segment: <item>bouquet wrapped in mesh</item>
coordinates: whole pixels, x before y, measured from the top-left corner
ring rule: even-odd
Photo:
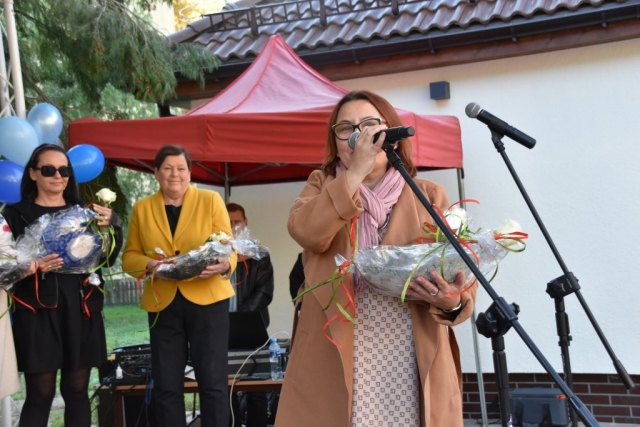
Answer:
[[[239,232],[235,238],[232,237],[223,232],[217,234],[213,234],[203,245],[184,254],[172,257],[164,258],[162,262],[155,270],[155,278],[171,280],[187,280],[195,278],[200,275],[207,266],[215,263],[219,259],[228,259],[234,250],[241,256],[246,259],[253,258],[259,259],[269,253],[267,248],[254,241],[249,238],[249,232],[246,228]],[[164,257],[164,254],[160,248],[156,248],[156,253]]]
[[[58,254],[64,261],[59,273],[93,273],[99,266],[100,258],[106,253],[109,240],[108,233],[102,233],[98,228],[96,218],[98,214],[93,210],[75,205],[69,208],[50,214],[41,215],[35,222],[25,229],[25,235],[29,237],[31,242],[36,245],[38,258],[51,254]]]
[[[233,249],[230,244],[229,237],[224,232],[214,236],[202,245],[184,254],[166,258],[159,264],[155,270],[155,277],[168,280],[187,280],[192,279],[200,275],[207,266],[213,264],[220,258],[227,259],[231,256]],[[164,254],[160,248],[156,248],[156,253],[164,257]]]
[[[437,271],[448,282],[453,282],[457,273],[461,271],[465,274],[467,287],[474,283],[476,279],[458,253],[439,228],[426,224],[425,229],[426,236],[418,239],[419,243],[406,246],[391,246],[387,245],[373,246],[358,251],[354,256],[353,264],[359,277],[365,280],[368,285],[384,294],[404,299],[408,285],[416,276],[423,276],[428,278],[431,271]],[[496,275],[498,263],[510,252],[521,252],[525,247],[523,240],[527,238],[526,234],[521,232],[519,224],[512,220],[507,220],[504,226],[494,230],[480,229],[472,232],[469,228],[470,219],[466,211],[456,206],[444,212],[444,217],[449,227],[463,247],[465,251],[485,276],[492,274],[491,280]]]
[[[10,290],[14,283],[21,279],[29,269],[30,265],[37,257],[37,245],[29,236],[21,235],[16,242],[15,249],[11,249],[5,252],[0,254],[0,288]]]

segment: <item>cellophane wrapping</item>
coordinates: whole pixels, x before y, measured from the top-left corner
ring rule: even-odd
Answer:
[[[69,208],[50,214],[41,215],[35,222],[25,229],[25,235],[30,237],[32,242],[36,245],[38,258],[57,253],[63,260],[63,266],[56,272],[69,274],[92,273],[98,266],[101,258],[105,253],[107,238],[100,233],[96,224],[96,218],[98,214],[90,209],[75,205]]]
[[[469,285],[474,281],[475,277],[453,246],[447,243],[441,243],[418,244],[403,246],[394,246],[386,245],[372,246],[358,251],[353,260],[357,273],[371,287],[383,294],[396,297],[401,297],[405,284],[409,278],[420,276],[430,278],[430,272],[435,271],[440,273],[447,282],[453,282],[458,272],[462,271],[465,275],[465,284]],[[498,264],[506,255],[509,251],[496,244],[493,232],[487,230],[473,234],[479,243],[470,243],[464,249],[466,253],[476,264],[481,272],[486,276],[494,272]]]
[[[162,263],[156,268],[155,277],[170,280],[188,280],[199,276],[207,266],[216,263],[218,259],[228,259],[234,250],[245,259],[259,259],[269,254],[268,248],[259,244],[257,240],[251,239],[249,228],[234,228],[234,237],[228,236],[224,233],[214,234],[201,246],[184,254],[163,259]],[[155,248],[158,254],[163,255],[161,249]]]
[[[436,271],[449,283],[453,283],[458,272],[464,272],[466,287],[477,279],[457,251],[450,243],[438,227],[425,224],[425,235],[417,240],[425,242],[402,246],[377,245],[359,250],[352,259],[356,274],[371,287],[386,295],[400,297],[408,282],[418,276],[429,278],[432,271]],[[520,226],[516,221],[508,219],[502,226],[494,230],[480,228],[475,231],[470,231],[473,220],[468,212],[456,205],[443,212],[443,218],[462,246],[465,252],[484,276],[494,275],[497,270],[498,263],[510,252],[521,252],[525,246],[523,240],[528,236],[520,230]]]
[[[168,280],[188,280],[199,276],[206,267],[215,263],[219,258],[227,259],[231,256],[233,249],[229,243],[225,243],[218,241],[209,241],[197,248],[186,253],[164,259],[162,263],[157,268],[155,272],[155,277]],[[155,251],[162,253],[159,249]]]
[[[235,251],[245,259],[250,259],[252,258],[258,260],[268,255],[269,255],[269,249],[259,243],[259,241],[251,238],[249,227],[234,227],[233,233],[235,237],[230,241]]]
[[[21,279],[29,269],[30,265],[37,257],[37,246],[28,235],[20,235],[16,241],[15,248],[0,254],[0,288],[10,290],[15,282]]]

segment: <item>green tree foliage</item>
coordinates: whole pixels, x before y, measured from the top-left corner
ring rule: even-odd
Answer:
[[[15,4],[16,20],[20,38],[23,69],[30,83],[37,85],[46,82],[55,82],[63,88],[72,87],[79,89],[87,102],[94,106],[99,106],[102,89],[109,84],[121,91],[133,94],[138,101],[163,102],[174,96],[176,84],[175,71],[203,85],[205,72],[211,72],[218,63],[214,55],[204,47],[192,43],[175,44],[159,33],[146,18],[131,11],[131,3],[148,10],[151,6],[150,0],[125,1],[107,0],[21,0]]]
[[[27,109],[40,102],[47,102],[57,106],[66,122],[83,117],[91,116],[106,120],[157,117],[156,103],[162,103],[174,97],[177,83],[174,73],[179,72],[186,77],[204,84],[204,75],[218,66],[218,60],[209,50],[197,44],[174,44],[155,29],[146,14],[160,0],[21,0],[14,3],[27,105]],[[81,194],[84,201],[95,201],[95,192],[105,186],[120,195],[113,207],[125,223],[132,203],[144,194],[140,191],[155,189],[153,176],[131,171],[121,172],[107,166],[99,178],[81,186]],[[61,140],[66,141],[64,131]],[[161,0],[170,5],[170,0]]]

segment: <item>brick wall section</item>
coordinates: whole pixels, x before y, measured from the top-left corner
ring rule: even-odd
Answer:
[[[573,391],[599,422],[640,424],[640,375],[631,375],[636,387],[628,391],[617,375],[605,374],[577,374],[573,373]],[[463,374],[463,401],[464,417],[476,420],[482,418],[476,374]],[[558,388],[548,374],[509,373],[510,388],[535,387],[541,387]],[[494,374],[483,374],[488,419],[494,420],[499,418],[499,406],[497,388]]]

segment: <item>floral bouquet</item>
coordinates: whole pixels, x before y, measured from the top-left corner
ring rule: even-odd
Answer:
[[[166,257],[160,248],[156,248],[155,254],[162,256],[162,261],[155,270],[155,277],[170,280],[188,280],[199,276],[206,266],[213,264],[218,259],[228,259],[234,250],[245,259],[254,258],[259,259],[269,253],[268,249],[255,241],[250,239],[249,230],[245,228],[244,230],[239,230],[235,239],[223,232],[212,234],[203,245],[184,254],[172,257]]]
[[[428,278],[431,271],[438,271],[447,282],[453,282],[457,273],[461,271],[465,274],[467,288],[477,280],[466,264],[438,227],[425,225],[426,236],[419,238],[417,244],[405,246],[373,246],[357,251],[352,262],[360,278],[364,279],[369,286],[384,294],[405,299],[408,286],[415,276],[423,276]],[[469,256],[484,275],[492,274],[491,280],[497,272],[498,264],[509,252],[522,252],[525,248],[526,234],[522,232],[518,223],[508,219],[503,226],[494,230],[479,229],[473,232],[468,228],[471,222],[467,212],[457,206],[454,206],[442,214],[448,226]]]
[[[63,259],[63,265],[59,272],[64,273],[91,273],[99,268],[99,260],[106,251],[105,234],[100,232],[96,224],[97,212],[75,205],[69,208],[50,214],[46,214],[40,217],[26,229],[25,233],[37,247],[38,258],[55,253]]]
[[[203,245],[184,254],[166,258],[164,253],[160,248],[156,248],[155,253],[162,257],[162,261],[155,270],[155,278],[171,280],[188,280],[199,276],[206,267],[214,263],[220,258],[226,259],[231,256],[233,249],[230,243],[230,236],[223,232],[217,234],[213,234]]]
[[[0,254],[0,288],[10,290],[14,283],[21,279],[29,269],[32,263],[37,257],[37,246],[28,235],[20,235],[16,242],[15,249],[11,249],[5,252]]]

